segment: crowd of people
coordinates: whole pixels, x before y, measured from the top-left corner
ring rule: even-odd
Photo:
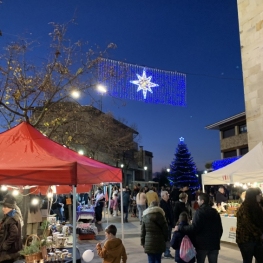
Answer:
[[[217,263],[220,247],[220,241],[223,231],[220,214],[211,206],[211,195],[207,193],[198,192],[196,196],[198,209],[194,210],[189,201],[192,196],[187,186],[180,189],[173,188],[173,190],[162,188],[159,194],[154,188],[142,187],[138,184],[132,191],[127,187],[120,193],[119,188],[115,187],[110,200],[109,205],[113,204],[113,212],[116,216],[119,211],[119,199],[121,193],[123,195],[123,204],[124,220],[128,222],[129,211],[136,216],[138,208],[138,215],[141,225],[141,244],[147,254],[149,263],[161,263],[162,255],[166,258],[174,258],[175,262],[181,263],[190,262],[204,263],[207,256],[209,263]],[[263,263],[263,202],[261,189],[251,187],[244,192],[242,203],[237,212],[236,242],[240,250],[244,263],[251,263],[254,257],[257,263]],[[14,197],[8,194],[4,198],[2,202],[4,216],[0,223],[0,263],[11,263],[19,255],[18,251],[22,248],[21,233],[21,229],[24,224],[20,209],[17,205]],[[99,256],[103,258],[108,258],[107,262],[127,262],[127,257],[125,249],[120,239],[116,238],[116,226],[111,225],[105,230],[106,240],[104,246],[98,243],[97,248]],[[189,241],[195,248],[196,254],[186,262],[180,252],[181,245],[184,241],[187,234]],[[99,187],[94,196],[96,215],[101,211],[105,203],[105,195]],[[215,193],[216,202],[221,199],[223,202],[228,200],[222,200],[225,196],[224,187],[219,187],[217,193]],[[171,254],[171,249],[175,249],[175,259]],[[35,209],[29,208],[29,213],[36,213]],[[113,248],[115,252],[109,251]],[[193,210],[196,213],[192,215]],[[111,258],[117,259],[112,261]]]

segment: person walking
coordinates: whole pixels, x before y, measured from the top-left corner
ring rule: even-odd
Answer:
[[[223,229],[220,215],[216,210],[209,205],[209,198],[208,194],[204,193],[200,193],[198,197],[198,204],[200,208],[197,210],[193,219],[192,225],[186,226],[179,225],[175,227],[175,232],[177,230],[183,234],[193,234],[195,241],[194,241],[197,254],[196,257],[198,263],[204,263],[207,255],[209,263],[217,263],[220,246],[220,241],[223,231]]]
[[[21,231],[21,216],[16,209],[16,204],[15,200],[13,196],[8,194],[5,198],[2,205],[3,205],[2,210],[3,210],[4,216],[0,224],[0,263],[12,263],[20,256],[19,252],[22,248]]]
[[[171,238],[172,228],[174,228],[174,221],[172,207],[170,203],[168,191],[162,191],[161,194],[160,208],[162,208],[164,212],[168,227],[168,240],[166,243],[166,249],[164,253],[164,258],[175,258],[171,255],[170,250],[170,242]]]
[[[246,191],[245,200],[241,205],[237,212],[237,221],[236,238],[236,242],[238,245],[243,259],[243,263],[251,263],[254,256],[256,259],[257,263],[263,263],[263,211],[260,204],[262,197],[262,193],[260,188],[250,188]]]
[[[123,189],[123,194],[122,192],[123,200],[123,212],[124,214],[123,214],[124,222],[128,223],[128,217],[129,209],[130,199],[130,195],[128,191],[124,188]],[[124,215],[125,214],[125,216]]]
[[[143,213],[141,232],[141,244],[144,248],[145,253],[147,253],[148,257],[148,263],[161,263],[162,254],[166,249],[166,241],[168,241],[168,226],[165,218],[165,214],[162,208],[158,207],[158,202],[153,201],[147,209]]]
[[[146,208],[146,203],[147,199],[146,198],[146,193],[145,195],[144,190],[142,187],[139,192],[136,196],[136,202],[139,213],[139,220],[141,225],[142,223],[142,215],[144,211]]]
[[[150,205],[153,201],[157,201],[155,202],[159,203],[159,198],[157,194],[153,189],[153,188],[152,186],[148,192],[146,192],[147,203],[149,207]]]
[[[179,217],[179,216],[182,212],[186,212],[191,221],[192,219],[192,211],[190,206],[188,202],[188,196],[185,192],[181,192],[179,196],[179,201],[176,201],[174,205],[174,218],[175,224],[177,224]]]
[[[180,247],[183,239],[185,235],[178,231],[174,231],[173,234],[171,242],[171,247],[176,250],[175,255],[175,262],[180,263],[186,263],[180,256]],[[177,224],[180,226],[187,226],[190,224],[190,220],[188,215],[186,212],[182,212],[179,216],[179,219]],[[191,242],[194,243],[194,238],[192,234],[188,235],[188,236]],[[193,263],[196,261],[195,257],[194,257],[187,263]]]
[[[98,188],[97,193],[96,191],[95,202],[95,218],[97,223],[100,224],[101,224],[102,216],[103,206],[104,208],[105,197],[103,193],[101,188]]]

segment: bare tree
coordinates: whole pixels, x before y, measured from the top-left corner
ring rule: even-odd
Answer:
[[[108,50],[116,46],[110,43],[104,51],[88,49],[88,43],[83,43],[79,41],[74,42],[67,38],[67,29],[72,20],[68,24],[62,24],[50,23],[54,30],[49,34],[50,38],[50,43],[47,56],[39,61],[36,56],[33,59],[34,51],[37,47],[37,41],[30,41],[26,38],[20,39],[7,45],[0,57],[0,115],[2,127],[9,128],[23,120],[29,122],[36,127],[51,110],[55,108],[57,103],[70,100],[70,95],[73,89],[89,95],[89,90],[97,84],[97,66],[101,58],[106,55]],[[38,112],[38,118],[30,118],[31,110],[35,107],[41,107],[41,112]]]

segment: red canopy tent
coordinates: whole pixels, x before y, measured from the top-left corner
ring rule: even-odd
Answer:
[[[110,166],[81,155],[47,138],[32,126],[28,123],[24,122],[15,127],[0,134],[0,185],[38,185],[42,186],[49,185],[72,185],[73,191],[73,198],[76,198],[76,185],[97,184],[104,182],[122,182],[122,170],[118,168]],[[73,212],[73,247],[76,248],[76,216]],[[73,249],[73,263],[76,259],[75,249]],[[73,204],[73,211],[76,211],[76,203],[74,199]]]
[[[97,184],[103,182],[122,182],[122,173],[121,169],[107,165],[89,158],[81,155],[49,139],[42,134],[28,123],[24,122],[15,127],[0,134],[0,184],[11,185],[68,185],[91,184]]]

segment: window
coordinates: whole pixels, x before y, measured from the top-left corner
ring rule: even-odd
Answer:
[[[225,159],[226,158],[237,156],[237,154],[236,150],[231,150],[233,151],[228,151],[223,153]]]
[[[246,124],[242,124],[244,125],[240,125],[239,128],[239,134],[246,133],[247,133],[247,128]]]
[[[227,138],[235,135],[235,128],[234,127],[223,131],[222,132],[223,134],[223,138]]]
[[[246,154],[247,152],[248,154],[248,147],[244,147],[246,148],[241,148],[240,151],[240,155],[242,156]]]

